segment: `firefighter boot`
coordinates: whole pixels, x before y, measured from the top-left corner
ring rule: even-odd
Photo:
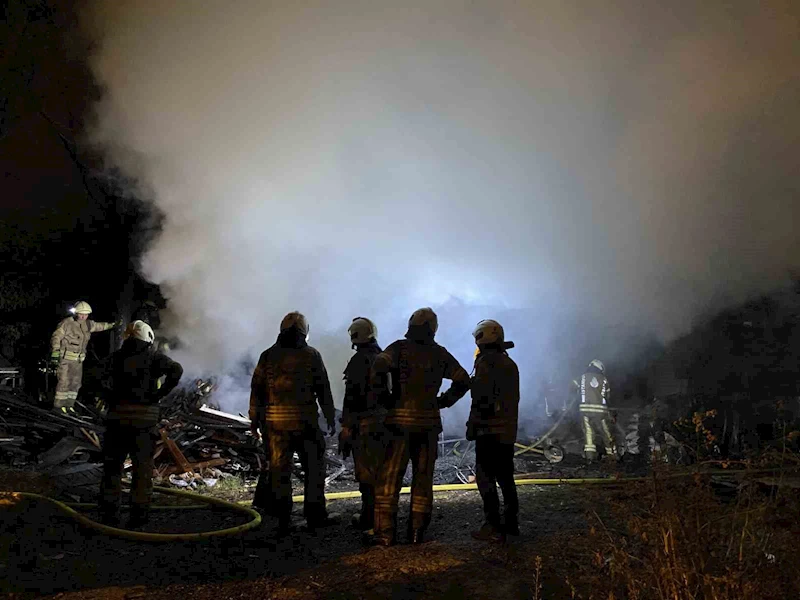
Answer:
[[[393,546],[396,542],[396,525],[397,517],[396,513],[380,511],[376,511],[374,521],[374,535],[372,541],[373,545],[386,546]]]
[[[424,535],[431,519],[431,514],[422,512],[412,511],[408,526],[408,530],[407,539],[409,544],[420,544],[424,542]]]
[[[479,530],[473,531],[471,532],[471,536],[475,539],[481,541],[494,542],[498,542],[502,541],[502,535],[497,525],[487,520]]]

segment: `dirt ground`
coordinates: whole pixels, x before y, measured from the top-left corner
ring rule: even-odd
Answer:
[[[148,544],[113,538],[84,530],[46,503],[24,502],[0,512],[0,592],[11,598],[30,598],[54,595],[60,599],[129,598],[174,598],[177,594],[199,599],[272,597],[277,598],[532,598],[536,584],[536,556],[545,560],[539,576],[549,598],[570,598],[563,574],[569,565],[553,558],[554,568],[548,567],[548,555],[567,544],[570,536],[583,535],[589,530],[584,516],[589,498],[581,489],[550,486],[520,487],[522,538],[510,545],[486,544],[472,540],[468,533],[483,521],[478,492],[438,492],[428,543],[421,546],[402,545],[391,548],[364,548],[358,534],[348,526],[350,515],[357,511],[358,500],[333,501],[328,510],[342,516],[340,523],[315,534],[300,531],[280,541],[274,538],[274,522],[267,519],[260,529],[234,539],[196,543]],[[192,531],[230,526],[243,522],[241,517],[216,509],[157,512],[150,531]],[[402,498],[401,515],[408,514],[408,496]]]

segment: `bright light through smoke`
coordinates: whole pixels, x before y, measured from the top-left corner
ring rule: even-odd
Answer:
[[[346,329],[354,315],[368,316],[378,324],[384,346],[403,334],[410,311],[429,304],[441,313],[440,339],[469,368],[472,355],[471,330],[480,318],[499,318],[513,336],[526,387],[555,362],[588,361],[596,353],[624,358],[621,336],[608,334],[604,326],[642,327],[668,337],[686,329],[699,311],[781,283],[798,263],[796,156],[800,153],[796,110],[797,30],[790,3],[773,0],[752,11],[752,2],[674,4],[631,0],[600,8],[579,0],[549,3],[499,1],[266,3],[257,1],[203,3],[130,1],[96,3],[91,22],[99,43],[92,67],[104,90],[93,137],[165,215],[163,231],[145,256],[141,270],[170,297],[164,327],[182,338],[186,369],[219,372],[272,344],[282,315],[296,309],[305,313],[340,394],[342,369],[350,353]]]

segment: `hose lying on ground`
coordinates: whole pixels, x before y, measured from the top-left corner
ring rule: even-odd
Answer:
[[[0,506],[18,503],[22,499],[43,500],[52,504],[62,512],[84,526],[112,536],[135,541],[158,542],[196,541],[237,535],[256,528],[261,524],[261,515],[255,510],[248,507],[252,500],[242,501],[235,503],[208,496],[185,491],[156,486],[154,490],[162,493],[199,500],[203,503],[222,507],[250,516],[251,520],[247,523],[226,529],[202,532],[169,534],[134,531],[108,526],[93,520],[78,512],[74,507],[96,508],[97,504],[75,503],[65,503],[40,494],[25,492],[0,492]],[[651,477],[561,479],[557,478],[539,479],[523,479],[514,481],[517,486],[532,485],[616,485],[647,480]],[[718,474],[733,475],[738,473],[749,474],[780,471],[785,469],[762,469],[754,471],[723,470],[680,473],[667,475],[661,478],[672,478],[690,476],[697,474],[710,475]],[[433,486],[434,492],[476,490],[477,483],[465,484],[441,484]],[[360,491],[331,492],[325,495],[326,500],[335,500],[361,497]],[[202,506],[194,505],[159,507],[163,510],[170,509],[182,510],[196,509]],[[304,502],[304,495],[293,496],[294,502]],[[409,494],[412,488],[403,486],[400,494]]]
[[[256,511],[249,507],[219,499],[189,492],[156,486],[154,490],[161,493],[190,498],[247,515],[251,520],[241,525],[224,529],[192,533],[184,533],[168,534],[134,531],[106,525],[93,520],[82,514],[66,503],[39,494],[24,492],[0,492],[0,505],[16,503],[21,499],[43,500],[52,504],[62,512],[82,525],[109,535],[135,541],[160,542],[196,541],[237,535],[256,528],[261,524],[261,515]],[[195,504],[185,507],[176,505],[175,509],[196,508]],[[80,506],[89,507],[94,505],[81,504]]]

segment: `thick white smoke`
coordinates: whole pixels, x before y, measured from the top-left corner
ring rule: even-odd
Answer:
[[[573,312],[607,324],[640,325],[666,338],[688,327],[692,318],[714,302],[730,301],[780,283],[800,264],[796,164],[798,154],[798,6],[790,1],[675,4],[634,0],[600,5],[578,1],[547,3],[502,1],[163,2],[99,2],[86,17],[99,44],[91,65],[104,90],[93,137],[165,215],[163,230],[142,261],[143,274],[163,287],[170,302],[169,328],[186,343],[181,359],[190,369],[219,371],[273,343],[282,314],[301,309],[312,323],[311,340],[326,356],[335,385],[350,350],[345,330],[352,317],[366,315],[378,322],[384,345],[402,335],[409,312],[420,306],[441,307],[441,337],[470,370],[471,330],[478,318],[517,314],[507,326],[527,372],[545,357],[554,322]]]

